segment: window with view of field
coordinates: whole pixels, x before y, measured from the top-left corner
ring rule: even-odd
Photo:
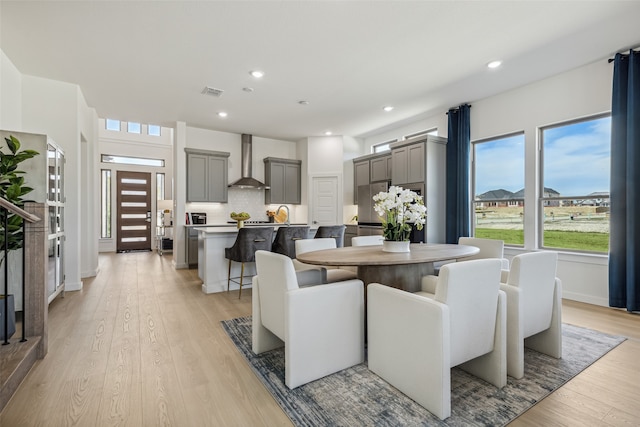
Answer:
[[[609,237],[610,151],[611,115],[602,115],[595,117],[541,128],[540,133],[542,147],[541,156],[541,186],[544,190],[541,194],[541,245],[546,248],[608,253]]]
[[[474,142],[473,147],[473,192],[474,196],[473,205],[473,235],[477,237],[503,240],[506,244],[523,246],[524,242],[524,191],[525,139],[523,133],[520,133]]]

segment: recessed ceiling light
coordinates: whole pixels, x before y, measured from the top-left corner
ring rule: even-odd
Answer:
[[[254,71],[250,71],[250,75],[254,77],[254,78],[258,78],[258,79],[263,77],[264,76],[264,72],[259,70],[252,70]]]
[[[392,106],[384,106],[383,109],[385,112],[389,112],[393,110],[395,108]]]
[[[309,105],[309,101],[304,100],[300,100],[299,102],[298,100],[298,104],[303,105]]]
[[[228,117],[227,116],[228,114],[226,112],[222,111],[217,113],[217,115],[222,118]]]
[[[502,65],[502,61],[498,60],[490,62],[487,65],[488,68],[494,69],[499,67]]]
[[[328,136],[332,135],[332,132],[331,131],[327,131],[326,130],[325,135]]]
[[[246,92],[249,92],[250,93],[254,91],[254,89],[250,87],[244,87],[242,90]]]

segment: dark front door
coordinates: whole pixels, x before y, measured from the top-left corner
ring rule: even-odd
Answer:
[[[151,250],[151,173],[117,171],[117,252],[123,252],[128,251]]]

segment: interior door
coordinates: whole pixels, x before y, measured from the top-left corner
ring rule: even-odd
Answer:
[[[339,212],[338,205],[339,201],[338,186],[338,177],[334,176],[329,176],[325,177],[312,177],[312,189],[313,193],[312,198],[313,203],[312,214],[312,224],[317,226],[322,225],[334,225],[343,223],[339,217]]]
[[[118,171],[117,176],[117,242],[116,246],[117,252],[151,250],[151,173]]]

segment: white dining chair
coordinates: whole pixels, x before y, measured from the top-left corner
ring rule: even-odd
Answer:
[[[291,389],[363,362],[364,358],[364,283],[358,279],[332,284],[324,284],[308,287],[299,287],[292,260],[285,255],[264,251],[256,251],[257,275],[253,277],[252,292],[252,350],[256,355],[285,345],[285,385]]]
[[[383,245],[384,237],[380,235],[374,235],[372,236],[358,236],[352,237],[351,241],[351,245],[355,247],[360,246],[368,246]]]
[[[517,379],[524,377],[524,346],[556,358],[562,358],[562,288],[560,279],[556,278],[557,253],[549,251],[520,254],[514,257],[512,261],[511,269],[502,271],[501,289],[507,294],[507,352],[508,374]]]
[[[320,266],[303,263],[294,258],[293,262],[296,270],[320,269],[324,277],[323,283],[330,283],[355,279],[357,278],[356,272],[349,269],[330,266]],[[308,252],[329,249],[336,249],[336,240],[333,238],[314,238],[312,239],[300,239],[295,241],[295,245],[296,255]]]
[[[456,366],[500,388],[507,383],[506,342],[506,295],[500,288],[500,260],[488,259],[452,263],[444,266],[439,277],[434,299],[379,284],[367,285],[368,363],[369,369],[441,419],[445,419],[451,415],[451,368]]]

